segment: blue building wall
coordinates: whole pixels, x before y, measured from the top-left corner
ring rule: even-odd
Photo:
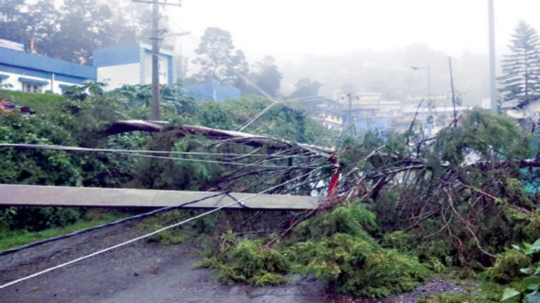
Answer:
[[[3,48],[0,48],[0,70],[2,71],[37,77],[47,79],[51,78],[53,72],[57,78],[60,74],[74,80],[81,82],[88,79],[93,80],[97,80],[97,72],[94,67],[81,65],[45,57],[12,50]]]
[[[216,101],[221,102],[227,99],[236,99],[240,98],[241,94],[239,89],[235,87],[228,85],[223,85],[218,82],[212,79],[209,83],[195,85],[185,86],[181,88],[193,94],[194,98],[198,100],[214,100],[214,92],[215,90]]]

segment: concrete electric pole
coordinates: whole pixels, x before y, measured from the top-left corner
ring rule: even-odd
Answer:
[[[158,0],[132,0],[133,2],[144,3],[153,5],[152,10],[153,14],[152,19],[152,69],[152,120],[157,121],[161,121],[160,108],[160,102],[159,79],[159,39],[160,41],[159,32],[159,6],[162,5],[176,6],[181,7],[180,0],[177,0],[178,4],[172,3],[168,3],[167,0],[162,0],[163,2],[158,2]]]
[[[496,66],[495,39],[495,29],[494,6],[494,0],[488,0],[489,20],[489,39],[490,61],[490,89],[491,107],[491,111],[496,115],[498,111],[497,96],[496,70]]]
[[[349,106],[348,122],[349,126],[349,131],[351,135],[356,135],[356,128],[355,121],[352,110],[352,102],[353,98],[357,100],[357,101],[361,100],[359,96],[353,96],[350,92],[340,98],[343,100],[348,100]]]

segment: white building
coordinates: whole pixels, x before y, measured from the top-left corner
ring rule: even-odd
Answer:
[[[3,88],[7,89],[38,93],[49,91],[56,93],[61,93],[64,88],[75,85],[81,85],[84,80],[96,80],[96,69],[90,66],[86,66],[26,53],[17,48],[8,47],[4,47],[0,47],[0,82]]]
[[[85,80],[90,80],[108,83],[107,90],[117,89],[123,85],[151,84],[152,70],[151,47],[144,44],[139,44],[100,50],[94,52],[93,66],[87,66],[30,54],[23,51],[23,46],[13,42],[9,43],[0,43],[0,85],[5,89],[38,93],[49,91],[60,94],[65,88],[76,85],[82,85]],[[174,56],[172,52],[165,50],[161,50],[159,59],[160,71],[160,83],[172,85],[176,78]]]
[[[111,48],[94,51],[93,58],[93,66],[97,71],[97,82],[105,82],[108,84],[107,89],[110,90],[118,88],[124,85],[148,84],[152,83],[152,61],[151,46],[144,44],[131,45]],[[175,58],[173,52],[166,50],[160,50],[159,63],[159,80],[160,84],[165,84],[172,85],[176,79],[175,70]]]

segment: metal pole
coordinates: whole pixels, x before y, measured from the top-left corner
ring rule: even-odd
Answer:
[[[454,85],[453,76],[452,61],[450,56],[449,59],[449,66],[450,74],[451,86],[452,100],[454,117],[454,121],[456,121],[457,117],[456,109],[455,96]]]
[[[159,50],[158,41],[159,37],[158,33],[159,19],[159,9],[158,0],[153,0],[153,9],[152,32],[153,32],[152,39],[152,119],[155,121],[161,121],[160,111],[160,107],[159,76]]]
[[[428,80],[428,97],[430,100],[431,96],[431,80],[430,65],[427,66]]]
[[[347,96],[349,100],[349,130],[351,135],[353,135],[353,126],[354,128],[352,117],[352,94],[350,93],[348,93]]]
[[[490,60],[490,89],[491,105],[491,109],[492,113],[497,114],[498,110],[497,97],[496,69],[495,39],[495,31],[494,8],[494,0],[488,0],[489,14],[489,38]]]

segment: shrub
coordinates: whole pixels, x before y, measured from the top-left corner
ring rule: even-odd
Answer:
[[[487,277],[493,280],[498,282],[507,283],[511,282],[515,280],[521,275],[520,270],[523,268],[529,267],[531,265],[531,261],[529,257],[523,252],[519,250],[515,249],[510,249],[503,253],[498,255],[495,263],[493,267],[487,269],[485,273]]]
[[[245,282],[253,285],[278,284],[285,282],[284,275],[293,273],[314,274],[317,278],[325,281],[339,293],[358,296],[383,297],[402,292],[411,290],[429,276],[429,269],[414,257],[400,253],[397,249],[384,249],[369,235],[364,226],[376,231],[375,216],[358,202],[338,207],[332,212],[321,213],[297,226],[293,231],[291,239],[283,241],[275,236],[265,239],[254,240],[238,239],[230,232],[223,234],[220,238],[212,253],[208,254],[207,258],[196,266],[213,268],[217,270],[221,281],[229,283],[236,282]]]
[[[414,244],[410,236],[406,232],[402,231],[396,231],[391,233],[385,234],[382,239],[381,244],[384,247],[390,247],[396,249],[401,252],[411,252],[414,248]]]
[[[412,290],[417,286],[419,281],[423,281],[429,276],[429,272],[425,266],[419,263],[417,258],[401,254],[397,250],[380,248],[377,244],[357,236],[338,233],[329,238],[318,241],[310,241],[294,245],[290,250],[296,264],[295,268],[302,273],[313,273],[317,277],[326,281],[340,293],[358,296],[377,297],[386,297],[390,295]]]
[[[289,269],[289,263],[286,257],[280,249],[265,247],[263,240],[256,240],[252,241],[245,239],[238,239],[233,236],[231,231],[221,236],[220,243],[220,252],[195,265],[197,267],[204,267],[216,269],[220,280],[225,283],[240,282],[248,283],[255,286],[270,285],[276,285],[286,282],[283,276]]]

